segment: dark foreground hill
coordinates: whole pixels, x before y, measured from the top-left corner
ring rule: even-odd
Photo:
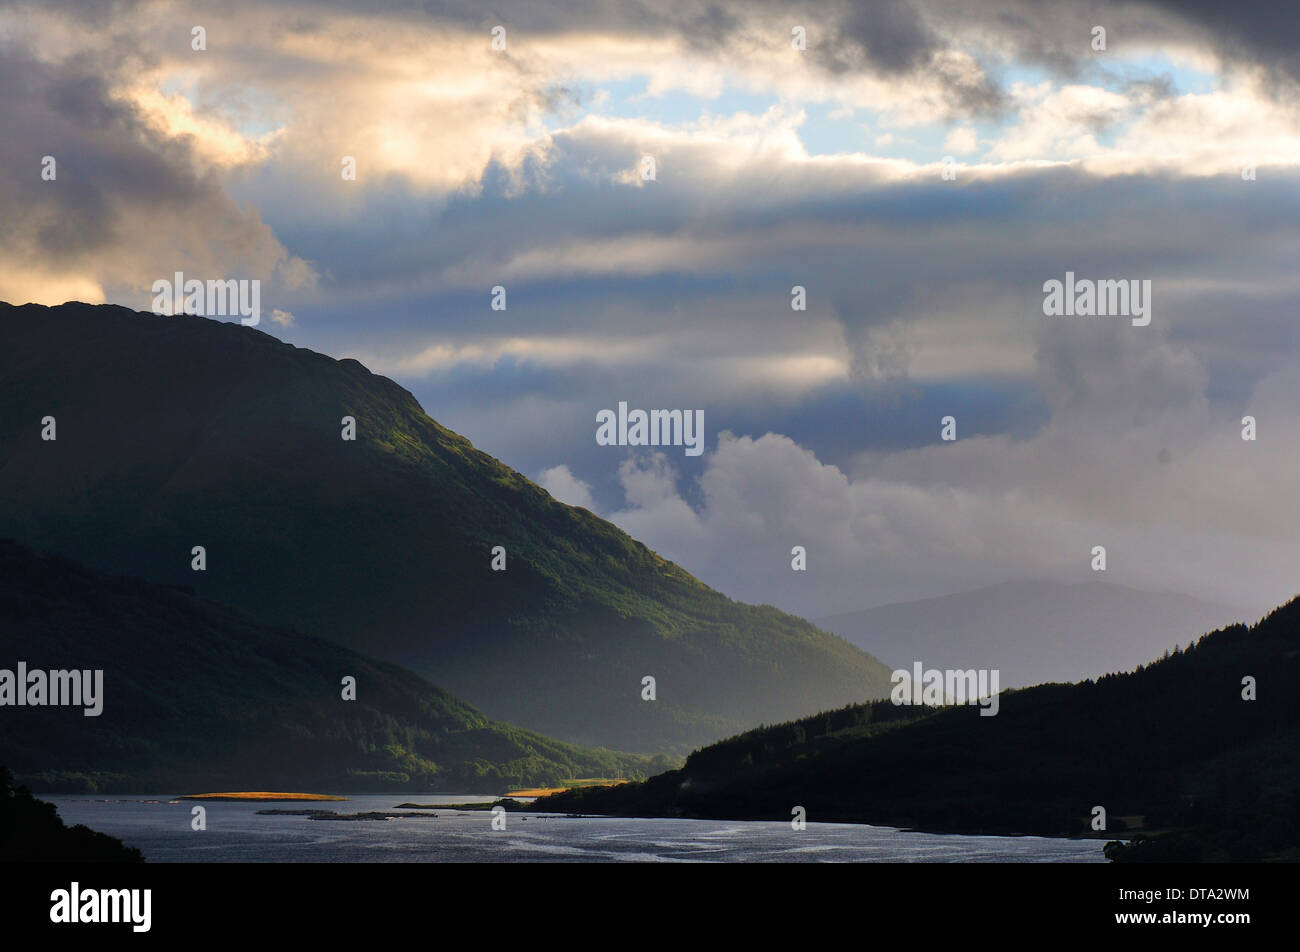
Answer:
[[[651,816],[789,819],[795,806],[805,807],[808,820],[836,820],[973,833],[1075,834],[1088,832],[1095,806],[1106,809],[1110,833],[1124,830],[1123,816],[1146,831],[1168,834],[1129,848],[1109,847],[1113,859],[1252,859],[1300,853],[1300,600],[1295,600],[1249,629],[1239,624],[1202,637],[1194,645],[1132,672],[1074,684],[1052,684],[1003,693],[997,716],[981,717],[978,707],[951,707],[936,711],[877,702],[749,732],[691,754],[683,768],[617,788],[601,787],[557,795],[535,804],[537,809]],[[1256,678],[1258,700],[1243,700],[1244,677]]]
[[[139,851],[108,835],[96,832],[80,824],[70,828],[61,821],[54,805],[33,798],[28,790],[13,785],[10,773],[6,767],[0,765],[0,862],[141,862],[142,857]]]
[[[887,695],[889,671],[848,642],[774,609],[733,602],[584,509],[570,507],[428,417],[408,392],[353,360],[340,361],[289,345],[251,328],[189,316],[162,317],[111,306],[0,306],[0,534],[108,570],[193,588],[202,596],[240,607],[261,619],[328,637],[365,654],[405,664],[492,715],[574,742],[650,752],[680,752],[752,725]],[[191,550],[206,548],[206,572],[191,571]],[[657,701],[641,700],[643,677],[657,680]],[[343,416],[355,417],[356,441],[341,439]],[[495,545],[506,549],[506,571],[490,569]],[[55,417],[57,440],[42,441],[42,419]]]
[[[294,789],[498,790],[511,785],[552,784],[565,779],[653,772],[646,757],[576,747],[494,721],[421,678],[391,663],[375,662],[330,642],[255,622],[240,611],[205,601],[185,592],[129,578],[106,576],[59,557],[42,555],[0,539],[0,668],[13,672],[21,660],[29,670],[103,670],[102,714],[87,718],[82,707],[0,707],[0,761],[32,789],[133,792]],[[356,678],[356,701],[343,700],[342,678]]]

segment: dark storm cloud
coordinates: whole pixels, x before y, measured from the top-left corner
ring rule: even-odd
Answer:
[[[945,23],[958,35],[965,28],[978,28],[1007,43],[1005,54],[1021,61],[1037,63],[1066,78],[1076,78],[1103,64],[1090,48],[1092,26],[1103,26],[1107,31],[1108,51],[1120,51],[1139,43],[1155,46],[1186,46],[1213,50],[1227,66],[1261,66],[1279,81],[1300,82],[1300,19],[1289,5],[1261,0],[1226,3],[1215,0],[1121,0],[1084,4],[1064,2],[1046,3],[1035,0],[997,0],[976,4],[946,0],[915,0],[917,6],[936,22]]]
[[[930,56],[943,46],[936,34],[926,26],[916,8],[905,0],[882,0],[876,4],[850,4],[839,23],[838,38],[852,41],[854,48],[863,54],[859,63],[849,64],[842,59],[831,60],[838,69],[874,64],[887,73],[901,73],[927,64]]]
[[[1295,290],[1271,285],[1282,250],[1299,240],[1296,175],[1246,185],[1232,177],[1181,179],[1159,174],[1096,178],[1069,166],[972,181],[941,202],[931,184],[873,184],[839,176],[834,194],[827,195],[826,178],[788,176],[782,200],[755,207],[744,184],[664,182],[652,201],[639,189],[570,188],[508,202],[497,196],[460,199],[446,210],[438,230],[385,245],[379,230],[358,245],[358,272],[400,255],[408,283],[478,260],[496,261],[505,275],[511,261],[573,242],[590,243],[592,264],[621,237],[657,233],[682,244],[708,237],[719,242],[716,261],[676,258],[647,274],[545,272],[535,277],[502,277],[510,290],[510,311],[488,312],[489,273],[473,287],[422,291],[385,303],[388,329],[403,328],[397,353],[412,354],[431,341],[471,343],[502,337],[568,335],[608,342],[611,357],[552,363],[543,355],[478,366],[465,362],[425,371],[384,366],[436,406],[464,415],[468,429],[525,470],[588,458],[588,411],[629,396],[653,405],[709,406],[710,428],[760,435],[770,429],[804,437],[825,461],[840,462],[857,449],[896,450],[902,434],[924,433],[943,405],[964,407],[964,432],[1027,436],[1044,421],[1045,405],[1033,397],[1032,377],[1002,380],[976,365],[956,365],[936,379],[916,379],[912,363],[944,340],[909,351],[908,329],[919,322],[951,321],[951,330],[1039,354],[1048,380],[1078,378],[1080,390],[1056,392],[1056,407],[1095,405],[1114,384],[1081,376],[1054,346],[1042,310],[1042,283],[1071,269],[1083,276],[1151,277],[1156,283],[1154,339],[1168,337],[1177,348],[1207,355],[1211,401],[1223,412],[1237,412],[1260,379],[1285,367],[1295,334],[1281,317],[1300,306]],[[777,359],[800,345],[800,321],[814,326],[838,321],[859,377],[752,400],[754,380],[720,374],[709,362],[727,354]],[[371,332],[353,316],[366,308],[366,296],[344,285],[330,313],[317,316],[358,347]],[[1157,408],[1187,400],[1188,392],[1162,376],[1125,396]],[[656,349],[651,337],[640,359],[613,356],[618,342],[637,341],[650,330],[682,341],[675,349]],[[572,425],[572,450],[555,457],[557,402]],[[805,284],[811,301],[807,319],[789,316],[789,287]],[[888,425],[844,426],[845,420],[882,418]],[[894,353],[887,330],[898,324],[902,349]],[[969,338],[954,337],[951,352],[960,358]],[[1098,350],[1083,356],[1103,363],[1114,355]],[[1207,279],[1219,289],[1209,295],[1198,286]]]
[[[1089,47],[1094,24],[1106,27],[1110,52],[1141,45],[1211,49],[1229,66],[1259,66],[1273,78],[1275,94],[1291,96],[1300,77],[1300,25],[1286,6],[1253,2],[1225,5],[1205,0],[1122,0],[1086,5],[1009,0],[973,4],[948,0],[815,0],[794,6],[774,0],[693,0],[617,3],[600,0],[499,0],[488,6],[473,0],[390,0],[362,5],[334,0],[284,0],[247,8],[279,14],[277,29],[309,33],[333,15],[362,15],[390,22],[434,22],[485,33],[500,23],[515,44],[533,37],[589,34],[678,40],[687,50],[742,61],[756,49],[785,47],[792,25],[804,26],[808,35],[807,65],[833,79],[862,75],[927,82],[940,92],[951,118],[1003,116],[1009,104],[998,73],[1012,63],[1037,64],[1064,80],[1104,74],[1108,64]],[[148,5],[123,2],[108,5],[62,1],[42,8],[106,28],[128,26],[133,14]],[[175,17],[186,26],[206,9],[177,7]],[[573,99],[559,88],[538,93],[566,103]],[[237,16],[242,4],[233,3],[219,14]],[[259,72],[277,67],[259,62]]]
[[[197,170],[189,140],[159,134],[127,103],[111,94],[111,83],[129,60],[117,49],[61,62],[42,61],[12,44],[0,45],[0,129],[0,219],[6,223],[6,243],[0,254],[0,269],[15,274],[28,267],[36,272],[74,274],[103,286],[147,288],[154,279],[188,263],[210,268],[228,265],[265,278],[287,255],[255,212],[242,211],[229,197],[218,177]],[[45,155],[54,158],[55,179],[42,179]],[[191,234],[179,255],[176,234]]]
[[[1154,11],[1184,20],[1199,27],[1203,39],[1226,60],[1233,62],[1253,62],[1272,72],[1277,79],[1300,81],[1300,19],[1294,5],[1263,0],[1237,0],[1228,4],[1211,0],[1147,0],[1142,5]]]
[[[993,41],[999,58],[1042,65],[1063,78],[1077,78],[1102,66],[1090,45],[1092,26],[1107,28],[1109,49],[1121,50],[1136,43],[1192,45],[1212,49],[1229,65],[1258,65],[1280,81],[1300,82],[1300,19],[1288,5],[1260,0],[1226,3],[1215,0],[1122,0],[1084,5],[1066,2],[1044,3],[1037,0],[993,0],[975,4],[950,0],[873,0],[869,3],[828,0],[791,5],[777,2],[610,4],[602,2],[496,3],[490,16],[478,4],[465,2],[431,2],[423,5],[431,15],[477,26],[492,20],[543,32],[603,28],[655,36],[675,35],[697,48],[723,49],[745,35],[752,16],[782,17],[807,26],[814,64],[836,75],[863,71],[896,76],[941,70],[934,57],[943,51],[963,49],[962,36],[977,33]],[[991,76],[972,83],[956,76],[944,78],[955,108],[975,114],[995,111],[1005,104],[1003,94]]]
[[[32,240],[34,252],[74,254],[93,250],[114,240],[114,196],[154,196],[163,201],[192,198],[197,188],[193,176],[184,174],[165,152],[177,147],[146,143],[149,137],[130,109],[110,99],[103,75],[91,64],[49,65],[36,60],[19,49],[0,47],[0,86],[7,92],[0,104],[0,124],[6,131],[0,139],[0,165],[6,172],[0,203],[7,220],[38,217],[45,222],[37,231],[10,233],[10,240]],[[43,182],[39,175],[41,158],[48,153],[58,162],[56,183]]]
[[[131,32],[144,7],[32,6],[93,27],[79,59],[8,49],[1,58],[0,212],[10,233],[0,273],[21,253],[139,290],[183,248],[222,268],[276,260],[279,239],[326,272],[325,288],[282,304],[301,318],[285,335],[338,356],[355,355],[414,390],[433,415],[528,474],[568,464],[608,508],[620,505],[623,455],[593,443],[594,410],[616,404],[705,408],[711,458],[674,461],[687,507],[632,501],[629,527],[728,591],[816,602],[872,573],[886,598],[942,560],[945,585],[1036,568],[1086,550],[1078,526],[1162,520],[1170,535],[1128,542],[1157,566],[1169,551],[1222,551],[1225,563],[1250,554],[1255,539],[1297,534],[1293,518],[1269,513],[1266,495],[1227,487],[1219,461],[1241,450],[1234,423],[1248,407],[1268,422],[1249,471],[1280,498],[1294,480],[1294,315],[1300,300],[1292,275],[1300,189],[1294,168],[1261,165],[1259,182],[1149,161],[1162,142],[1132,160],[1145,174],[1098,175],[1081,166],[963,168],[959,183],[940,183],[936,169],[843,156],[806,156],[794,128],[668,127],[596,117],[557,131],[550,123],[491,137],[523,113],[568,108],[584,76],[547,75],[545,58],[524,56],[529,35],[672,38],[724,71],[789,41],[790,24],[809,28],[809,68],[837,81],[884,77],[958,114],[1003,109],[998,69],[1040,63],[1061,76],[1098,76],[1108,65],[1087,46],[1092,24],[1107,26],[1111,50],[1178,45],[1286,76],[1294,66],[1261,6],[1259,24],[1222,24],[1201,4],[1114,3],[1097,6],[892,0],[881,4],[672,3],[261,4],[274,15],[238,21],[241,4],[208,8],[211,46],[196,101],[259,84],[288,118],[276,150],[225,175],[198,169],[202,141],[161,134],[111,90],[128,82],[152,41],[178,74],[187,70],[189,7],[148,7],[162,18]],[[1155,280],[1153,327],[1050,323],[1041,313],[1043,280],[1076,273]],[[409,23],[459,26],[482,37],[498,22],[509,28],[512,46],[493,87],[480,60],[434,74],[440,33],[391,30]],[[824,540],[817,565],[842,567],[814,584],[766,581],[748,553],[787,553],[793,534]],[[336,165],[315,173],[352,149],[372,148],[367,174],[343,193]],[[464,140],[489,142],[447,178],[421,177]],[[1147,140],[1197,133],[1197,104],[1149,130]],[[958,408],[963,442],[936,449],[937,417]],[[627,176],[648,147],[659,157],[659,180],[644,186]],[[1155,101],[1173,98],[1170,85],[1157,76],[1128,87]],[[39,181],[40,155],[59,156],[58,184]],[[509,311],[489,311],[488,289],[509,285]],[[1202,528],[1239,536],[1237,547],[1202,544]],[[808,288],[809,312],[791,313],[791,285]],[[376,17],[374,33],[338,20],[338,14]],[[434,114],[407,142],[388,132]],[[367,113],[398,116],[392,126],[366,126]],[[1284,118],[1264,132],[1288,142]],[[523,147],[525,157],[501,154],[499,141]],[[277,44],[287,32],[319,43]],[[444,98],[418,96],[426,78]]]
[[[772,0],[691,0],[616,3],[605,0],[497,0],[488,6],[475,0],[383,0],[361,4],[351,0],[284,0],[256,7],[283,11],[285,28],[310,31],[322,16],[353,14],[393,20],[425,19],[483,32],[500,23],[517,37],[592,32],[678,39],[691,49],[721,52],[760,43],[789,43],[789,26],[802,25],[809,31],[810,62],[834,75],[863,71],[889,76],[939,72],[958,109],[983,113],[1004,104],[995,80],[943,76],[935,54],[963,48],[963,37],[978,34],[995,44],[997,57],[1041,64],[1064,77],[1075,77],[1099,65],[1089,44],[1092,25],[1106,26],[1111,50],[1136,42],[1189,43],[1215,50],[1227,63],[1260,65],[1280,80],[1300,81],[1300,20],[1287,5],[1250,0],[1226,4],[1211,0],[1117,0],[1086,5],[1018,0],[996,0],[975,4],[950,0],[813,0],[793,5]],[[107,4],[83,0],[52,0],[40,4],[12,3],[3,7],[52,10],[103,27],[121,23],[148,4],[122,0]],[[233,3],[214,14],[238,13],[241,4]]]
[[[38,251],[51,254],[92,251],[120,238],[115,232],[117,201],[147,201],[170,205],[198,204],[222,193],[216,182],[201,182],[190,169],[188,152],[183,144],[157,138],[140,122],[131,108],[110,97],[105,79],[95,63],[49,64],[39,62],[17,50],[0,48],[0,83],[9,93],[0,104],[0,123],[6,131],[0,142],[0,163],[10,173],[1,200],[9,218],[38,214],[45,224],[33,234]],[[58,161],[56,182],[46,183],[38,177],[41,156],[49,154]]]

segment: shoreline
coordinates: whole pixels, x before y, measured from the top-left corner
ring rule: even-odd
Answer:
[[[231,792],[196,794],[178,796],[173,798],[179,801],[195,800],[242,802],[291,802],[346,801],[349,797],[325,794],[268,792],[269,791],[254,791],[250,792]]]
[[[459,795],[483,798],[449,803],[431,803],[406,799],[392,806],[389,810],[430,810],[484,812],[499,804],[512,814],[533,814],[565,819],[616,819],[681,820],[750,823],[789,822],[789,818],[756,816],[743,817],[692,815],[611,814],[587,812],[569,812],[559,808],[538,809],[540,798],[531,801],[500,795]],[[961,828],[932,828],[901,825],[838,816],[808,821],[819,824],[876,827],[894,832],[977,838],[1031,838],[1061,840],[1131,841],[1136,835],[1153,836],[1168,830],[1130,830],[1110,832],[1103,831],[1070,834]],[[361,797],[399,798],[388,790],[349,795],[258,792],[195,794],[166,798],[161,802],[198,801],[235,802],[339,802]],[[65,797],[110,802],[150,801],[159,799],[157,795],[119,795],[115,797],[103,797],[81,793],[48,793],[46,797]],[[429,796],[457,796],[426,791]]]

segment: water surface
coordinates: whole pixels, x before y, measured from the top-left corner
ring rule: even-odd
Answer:
[[[572,817],[550,814],[508,814],[505,831],[492,831],[490,813],[434,809],[438,817],[349,822],[317,821],[295,816],[259,816],[260,809],[324,809],[344,813],[392,810],[398,803],[443,804],[495,799],[497,795],[353,795],[346,802],[205,802],[207,831],[190,830],[192,801],[168,802],[168,797],[47,796],[68,824],[82,823],[136,846],[150,862],[518,862],[523,861],[656,862],[1103,862],[1102,841],[916,833],[863,825],[808,823],[805,830],[794,832],[788,822]]]

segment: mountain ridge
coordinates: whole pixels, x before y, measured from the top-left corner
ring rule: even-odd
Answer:
[[[1293,690],[1300,677],[1300,598],[1295,598],[1249,627],[1237,624],[1205,634],[1165,657],[1128,671],[1074,684],[1053,683],[1002,692],[998,715],[984,718],[977,706],[911,707],[878,701],[749,731],[694,752],[682,767],[621,787],[594,787],[557,794],[534,803],[533,809],[618,815],[790,820],[794,807],[804,807],[808,822],[854,822],[961,833],[1060,835],[1126,834],[1132,842],[1106,844],[1106,855],[1117,861],[1234,861],[1300,857],[1300,696]],[[1092,827],[1098,805],[1108,819],[1101,831]]]
[[[338,361],[241,325],[76,303],[54,307],[0,305],[0,400],[12,410],[0,419],[0,534],[95,566],[163,583],[188,585],[205,598],[240,607],[265,622],[313,632],[368,655],[404,664],[494,717],[585,746],[677,754],[739,729],[888,693],[888,668],[846,641],[771,607],[742,605],[713,590],[589,511],[568,506],[428,416],[406,389],[350,360]],[[39,420],[56,417],[57,441],[41,442]],[[207,571],[190,571],[191,549],[205,546]],[[356,419],[356,442],[340,439],[344,416]],[[645,676],[656,678],[657,701],[640,699]],[[491,552],[505,547],[507,571],[491,571]]]
[[[492,720],[454,696],[395,664],[374,661],[323,639],[262,624],[236,608],[202,600],[183,589],[95,571],[70,560],[0,540],[0,669],[25,661],[29,670],[101,670],[104,678],[99,714],[88,718],[79,706],[6,706],[0,758],[29,789],[89,792],[151,792],[183,788],[253,789],[323,785],[335,790],[466,790],[555,783],[578,777],[649,772],[664,762],[614,751],[583,749]],[[355,700],[343,699],[344,677],[354,678]]]

